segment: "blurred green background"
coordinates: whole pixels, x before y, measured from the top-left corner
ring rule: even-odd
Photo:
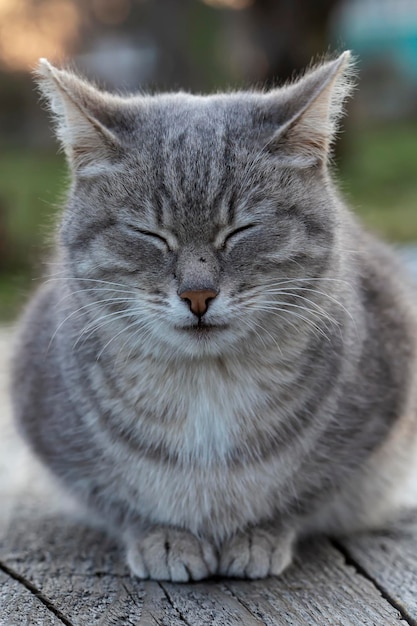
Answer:
[[[69,63],[101,85],[126,92],[136,89],[210,91],[227,88],[277,85],[325,53],[351,48],[358,59],[358,91],[350,103],[334,159],[335,175],[348,202],[368,226],[388,240],[402,244],[417,244],[417,2],[413,0],[199,0],[0,0],[0,320],[11,320],[20,309],[28,294],[38,284],[53,241],[53,232],[65,195],[68,171],[53,136],[47,114],[39,105],[31,74],[38,58],[44,56],[57,63]]]

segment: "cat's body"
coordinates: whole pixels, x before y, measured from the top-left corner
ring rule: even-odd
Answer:
[[[60,274],[39,292],[27,314],[15,367],[15,404],[18,418],[32,446],[64,484],[126,543],[129,565],[137,576],[178,580],[197,579],[213,573],[254,577],[277,574],[290,562],[294,540],[306,532],[346,532],[383,523],[398,509],[417,449],[417,300],[390,251],[362,231],[335,193],[325,163],[334,123],[341,102],[347,56],[316,69],[299,83],[282,91],[197,97],[181,94],[124,100],[100,94],[72,76],[43,65],[44,86],[61,121],[61,136],[76,174],[60,233]]]

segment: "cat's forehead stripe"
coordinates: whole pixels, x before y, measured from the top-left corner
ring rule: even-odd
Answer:
[[[196,137],[193,129],[177,131],[171,129],[161,140],[161,158],[158,163],[158,185],[155,193],[159,199],[157,204],[177,213],[177,217],[184,215],[191,220],[205,218],[217,223],[229,223],[233,217],[233,181],[230,176],[234,163],[232,141],[223,129],[212,137],[208,131]]]

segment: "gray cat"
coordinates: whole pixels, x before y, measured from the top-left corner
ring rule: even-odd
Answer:
[[[179,581],[198,580],[214,574],[252,578],[280,574],[291,562],[296,539],[308,533],[344,533],[385,524],[411,495],[417,454],[417,297],[391,252],[363,231],[335,191],[326,163],[343,103],[350,90],[350,56],[347,52],[310,70],[298,82],[267,92],[240,92],[205,96],[182,93],[124,97],[104,93],[72,74],[41,61],[38,80],[57,120],[57,128],[72,171],[72,182],[58,235],[56,259],[61,269],[40,290],[27,310],[14,367],[14,406],[21,428],[36,453],[95,518],[100,518],[125,546],[130,569],[137,577]]]

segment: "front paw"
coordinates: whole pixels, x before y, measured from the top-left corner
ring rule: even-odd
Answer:
[[[142,579],[151,579],[163,581],[181,582],[196,581],[206,578],[216,573],[218,566],[217,557],[214,548],[209,542],[200,540],[189,532],[169,527],[157,526],[150,529],[146,532],[141,532],[139,538],[131,532],[126,539],[127,555],[127,562],[133,574]]]
[[[256,527],[236,534],[222,546],[220,558],[219,573],[224,576],[242,578],[258,579],[273,575],[279,575],[289,566],[292,560],[295,535],[293,531],[277,531],[270,528]]]

